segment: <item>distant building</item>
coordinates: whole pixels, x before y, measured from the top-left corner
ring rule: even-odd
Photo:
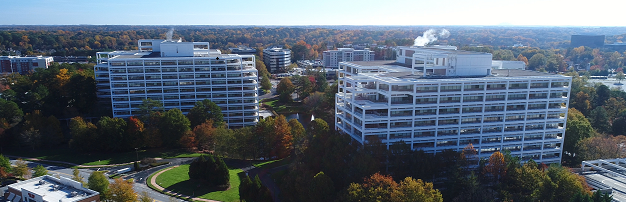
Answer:
[[[5,201],[20,202],[100,202],[100,193],[83,187],[82,183],[63,177],[59,176],[59,178],[47,175],[46,175],[9,185],[7,190],[4,194]]]
[[[340,62],[337,82],[339,87],[336,97],[335,125],[336,129],[349,135],[355,140],[363,144],[374,141],[379,141],[391,147],[396,143],[403,143],[415,150],[422,150],[428,153],[438,153],[447,150],[460,151],[469,144],[473,144],[479,158],[487,158],[496,151],[509,151],[523,161],[532,160],[548,164],[560,163],[565,132],[565,128],[572,78],[568,76],[516,69],[507,70],[491,69],[492,55],[488,53],[423,48],[414,50],[411,66],[395,61]]]
[[[229,48],[232,54],[245,55],[255,55],[257,50],[249,47],[244,46],[240,46],[236,48]]]
[[[222,110],[225,122],[231,127],[241,127],[255,125],[259,120],[258,95],[258,75],[255,66],[255,55],[222,54],[219,50],[209,49],[209,42],[187,42],[152,39],[143,39],[138,42],[139,51],[98,52],[95,70],[98,92],[98,97],[101,102],[108,102],[112,109],[113,116],[124,118],[139,115],[139,107],[144,99],[160,100],[166,110],[178,108],[186,115],[196,102],[208,99],[217,104]]]
[[[571,38],[571,47],[576,47],[585,46],[593,48],[600,48],[604,47],[605,35],[572,35]]]
[[[323,61],[324,67],[329,68],[339,68],[339,62],[360,61],[373,61],[374,59],[375,53],[368,48],[366,48],[363,50],[356,50],[352,48],[339,48],[336,50],[332,50],[324,51],[322,57],[323,55]]]
[[[60,63],[88,63],[89,58],[91,58],[91,56],[53,56],[54,61]]]
[[[267,70],[271,73],[277,73],[283,71],[284,68],[290,65],[291,65],[291,51],[288,49],[286,49],[274,47],[274,48],[263,49],[263,61],[266,66]]]
[[[35,70],[35,68],[47,68],[54,61],[53,57],[46,57],[42,56],[30,57],[8,56],[0,56],[0,73],[16,73],[25,74]]]
[[[622,52],[626,51],[626,43],[620,42],[619,43],[607,44],[604,45],[605,48],[615,51]]]
[[[525,70],[525,62],[521,61],[507,61],[497,60],[493,60],[492,63],[492,69],[514,69]]]

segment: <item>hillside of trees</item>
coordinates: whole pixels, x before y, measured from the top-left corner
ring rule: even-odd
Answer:
[[[364,26],[275,27],[224,26],[99,26],[81,25],[77,26],[0,26],[0,50],[20,50],[23,54],[76,55],[94,55],[96,51],[107,50],[127,50],[136,49],[137,39],[160,38],[164,39],[167,31],[171,28],[175,28],[174,39],[181,38],[185,41],[207,41],[211,43],[211,47],[224,50],[239,45],[245,45],[255,48],[265,48],[274,46],[285,47],[291,47],[299,41],[309,44],[318,56],[327,46],[340,47],[344,44],[373,44],[389,46],[404,45],[412,45],[414,39],[430,28],[440,29],[445,28],[451,32],[450,37],[436,41],[435,44],[447,44],[459,46],[471,45],[476,46],[507,47],[517,43],[532,47],[547,48],[565,48],[569,46],[570,34],[607,34],[607,43],[620,42],[626,32],[626,28],[614,27],[595,28],[577,27],[477,27],[461,26],[439,27],[410,26],[390,27]],[[308,54],[305,59],[315,58],[316,54]]]

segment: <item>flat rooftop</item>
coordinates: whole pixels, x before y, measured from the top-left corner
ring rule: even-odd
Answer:
[[[238,55],[239,54],[206,54],[199,56],[174,56],[162,57],[159,52],[142,52],[136,51],[138,52],[118,52],[122,54],[120,54],[113,57],[109,58],[109,60],[114,59],[129,59],[150,58],[162,58],[166,59],[171,58],[178,58],[185,57],[183,58],[202,57],[226,57]],[[110,53],[115,54],[115,51]],[[241,56],[245,56],[247,55],[243,55]]]
[[[371,76],[384,77],[388,78],[409,79],[432,79],[475,78],[490,78],[497,77],[495,78],[506,77],[521,77],[544,76],[560,76],[560,75],[551,73],[534,71],[529,70],[509,69],[492,69],[492,75],[476,76],[440,76],[422,77],[422,70],[413,70],[409,67],[408,67],[403,63],[398,63],[393,60],[379,60],[377,61],[357,61],[345,62],[365,67],[378,67],[382,70],[386,71],[386,73],[361,73],[358,75]]]
[[[25,189],[29,192],[33,193],[42,197],[44,201],[54,202],[61,201],[66,202],[73,201],[77,201],[94,196],[98,194],[98,192],[84,188],[78,182],[62,177],[60,179],[48,175],[39,177],[13,184],[7,187],[17,190]],[[76,184],[72,185],[71,183],[77,183],[81,188],[76,188]]]

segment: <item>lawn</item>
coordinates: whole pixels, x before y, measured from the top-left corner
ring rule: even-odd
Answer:
[[[223,191],[218,191],[206,185],[200,184],[195,181],[189,181],[188,170],[189,172],[189,165],[182,165],[167,171],[157,176],[156,183],[165,188],[174,192],[186,195],[207,199],[223,201],[227,202],[234,201],[239,201],[239,195],[240,175],[244,172],[240,169],[232,169],[229,171],[230,175],[230,189]]]
[[[287,104],[278,102],[278,98],[271,98],[273,99],[268,99],[262,100],[262,103],[269,105],[276,113],[292,113],[301,112],[305,111],[302,106],[302,102],[297,102],[289,103]]]
[[[137,158],[142,159],[147,157],[152,158],[169,158],[192,157],[200,156],[202,154],[196,153],[191,153],[184,150],[168,150],[162,149],[140,150],[136,153],[135,151],[111,153],[94,153],[90,154],[76,151],[68,148],[63,149],[35,150],[24,150],[5,152],[4,155],[11,155],[48,160],[68,162],[83,165],[103,165],[129,163],[136,160]]]

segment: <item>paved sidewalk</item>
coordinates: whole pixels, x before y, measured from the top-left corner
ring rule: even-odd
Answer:
[[[173,192],[166,189],[160,186],[156,183],[156,179],[158,175],[162,174],[164,172],[172,169],[177,167],[179,166],[174,166],[160,171],[154,174],[149,183],[153,186],[159,191],[161,191],[168,194],[174,195],[178,197],[185,198],[191,198],[191,196],[189,196]],[[219,202],[220,201],[206,199],[198,198],[192,198],[192,200],[197,201],[215,202]]]
[[[130,162],[126,163],[117,164],[97,165],[83,165],[67,162],[50,160],[38,159],[36,158],[24,157],[9,155],[4,155],[7,157],[15,159],[21,159],[30,161],[41,162],[49,162],[53,163],[66,164],[72,166],[76,166],[79,168],[92,168],[109,167],[113,167],[127,165],[135,163],[135,161]],[[162,160],[162,158],[153,158],[156,160]],[[141,161],[136,161],[139,162]]]

